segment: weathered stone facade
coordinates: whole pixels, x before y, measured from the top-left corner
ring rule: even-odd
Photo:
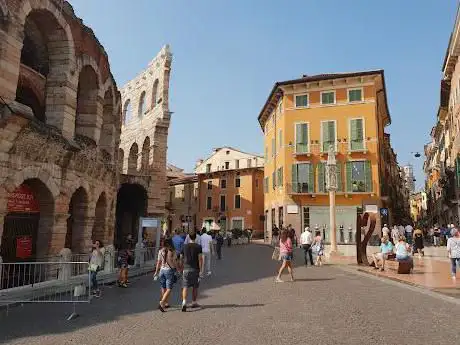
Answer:
[[[121,98],[110,69],[107,54],[93,33],[74,13],[68,2],[55,0],[0,0],[0,221],[1,255],[14,261],[14,237],[20,234],[30,236],[34,242],[32,256],[40,257],[57,254],[65,246],[75,252],[87,252],[93,238],[112,243],[114,234],[115,214],[115,202],[119,183],[118,164],[118,150],[121,126]],[[11,212],[12,197],[34,198],[38,205],[38,212]],[[31,194],[15,192],[20,187],[25,188]],[[34,228],[34,221],[39,223]]]
[[[169,85],[172,57],[169,46],[165,45],[150,63],[148,67],[121,89],[122,105],[122,120],[121,139],[119,147],[120,169],[126,182],[140,184],[146,189],[148,198],[146,216],[164,217],[165,211],[165,200],[167,188],[166,175],[167,138],[170,121],[169,98]]]

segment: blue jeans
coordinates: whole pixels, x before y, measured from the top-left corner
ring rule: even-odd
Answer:
[[[451,270],[452,276],[456,276],[457,266],[460,266],[460,258],[451,258]]]
[[[161,288],[166,289],[172,289],[177,280],[176,271],[175,269],[166,269],[162,268],[160,271],[159,275],[159,279],[161,287]]]
[[[97,271],[90,271],[90,277],[91,285],[91,289],[94,291],[98,290],[97,275]]]

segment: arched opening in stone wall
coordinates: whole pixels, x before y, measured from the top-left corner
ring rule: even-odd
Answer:
[[[141,166],[142,171],[145,172],[147,171],[149,166],[150,146],[150,141],[149,137],[146,137],[144,141],[142,149]]]
[[[87,224],[88,200],[88,195],[84,188],[80,187],[72,195],[69,206],[69,217],[67,221],[67,229],[65,243],[65,247],[70,249],[74,253],[81,253],[85,252],[89,249],[85,247],[85,229]]]
[[[144,90],[141,94],[139,101],[138,113],[138,117],[142,117],[145,114],[146,110],[146,93]]]
[[[118,248],[122,247],[125,243],[127,236],[131,235],[134,241],[137,241],[139,221],[139,217],[144,217],[147,213],[147,205],[148,199],[147,192],[144,187],[138,184],[130,184],[126,183],[121,185],[117,195],[116,216],[116,220],[115,243]]]
[[[124,157],[124,153],[123,149],[119,148],[118,151],[118,168],[120,173],[123,173]]]
[[[52,13],[46,10],[32,10],[28,15],[24,24],[24,35],[20,61],[21,62],[17,87],[16,92],[16,101],[30,107],[38,120],[45,121],[46,103],[46,94],[52,94],[57,85],[49,85],[49,81],[54,79],[54,84],[56,79],[63,78],[63,66],[67,68],[70,48],[69,41],[63,28],[61,27]]]
[[[7,204],[7,208],[8,212],[4,219],[3,232],[1,240],[0,254],[4,262],[24,262],[42,260],[53,252],[53,241],[52,237],[53,233],[54,217],[54,198],[47,186],[40,179],[28,179],[8,195]],[[36,276],[41,272],[36,272],[31,266],[25,265],[23,266],[11,266],[10,270],[8,265],[2,270],[0,270],[0,288],[7,288],[17,286],[31,284],[47,278],[42,273],[40,278]]]
[[[98,81],[97,74],[91,66],[84,66],[80,72],[77,93],[77,107],[75,121],[75,135],[84,136],[93,139],[96,143],[98,140],[97,130],[98,116]]]
[[[113,98],[112,89],[107,90],[104,96],[103,117],[103,121],[100,140],[100,144],[101,150],[103,150],[109,154],[111,159],[113,155],[113,151],[115,143],[115,135],[114,137],[115,129],[115,124],[113,112]]]
[[[137,170],[138,170],[137,167],[138,157],[139,151],[137,143],[133,143],[130,149],[129,155],[128,158],[128,174],[136,174]]]
[[[128,99],[125,103],[124,107],[123,108],[123,125],[125,125],[130,122],[130,121],[132,117],[132,109],[130,100]]]
[[[92,241],[100,240],[101,241],[105,241],[106,237],[106,228],[107,206],[107,200],[105,192],[102,192],[98,199],[96,204],[95,215],[95,219],[93,228],[92,233]]]
[[[51,242],[52,230],[54,222],[54,198],[47,186],[40,179],[27,179],[9,195],[7,201],[7,208],[8,212],[5,217],[0,254],[5,262],[26,261],[31,260],[48,255],[51,250]],[[23,249],[18,241],[23,241]]]
[[[156,105],[158,101],[158,86],[159,82],[157,78],[154,82],[152,89],[152,103],[151,105],[152,109],[155,108]]]

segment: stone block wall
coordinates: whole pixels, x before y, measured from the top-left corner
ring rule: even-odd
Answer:
[[[163,217],[165,212],[164,206],[167,186],[166,179],[166,168],[167,140],[170,121],[169,98],[169,85],[172,56],[169,46],[165,45],[150,63],[148,67],[132,80],[122,87],[121,91],[122,103],[122,123],[119,150],[119,155],[123,162],[120,167],[122,174],[146,176],[150,178],[148,190],[148,202],[147,215]]]

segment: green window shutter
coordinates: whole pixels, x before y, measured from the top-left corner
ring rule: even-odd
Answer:
[[[323,193],[326,192],[325,185],[325,170],[326,164],[322,162],[318,164],[317,165],[318,186],[318,191],[319,193]]]
[[[302,123],[300,124],[296,124],[296,152],[303,153],[308,152],[308,129],[307,124]]]
[[[372,184],[373,186],[372,179],[372,174],[371,163],[370,161],[366,161],[364,166],[365,170],[365,180],[366,192],[372,192]]]
[[[328,121],[328,131],[329,145],[334,145],[335,143],[335,123],[334,121],[330,121],[329,123]],[[326,148],[329,149],[329,148],[330,147]]]
[[[351,150],[360,150],[364,148],[364,144],[363,139],[364,141],[363,126],[363,120],[361,119],[354,119],[352,120],[351,121]]]
[[[302,136],[303,152],[308,152],[308,140],[309,142],[308,133],[308,125],[306,124],[302,124]]]
[[[342,180],[342,164],[338,162],[337,165],[336,171],[337,181],[337,191],[339,192],[343,191]]]
[[[298,193],[298,185],[297,180],[298,182],[297,166],[296,164],[292,164],[291,170],[292,172],[292,192]]]
[[[456,160],[456,173],[457,187],[460,187],[460,157],[457,157]]]
[[[314,173],[313,164],[310,163],[306,166],[308,166],[308,192],[310,193],[314,193]]]
[[[346,162],[346,191],[348,192],[352,192],[352,162]]]
[[[328,149],[329,135],[328,126],[328,122],[323,122],[322,125],[323,143],[322,142],[323,148],[322,146],[323,152],[326,152]]]
[[[279,186],[283,186],[283,167],[280,167],[279,170],[280,177],[279,180]]]
[[[276,187],[276,175],[275,170],[272,174],[272,188],[275,189]]]

